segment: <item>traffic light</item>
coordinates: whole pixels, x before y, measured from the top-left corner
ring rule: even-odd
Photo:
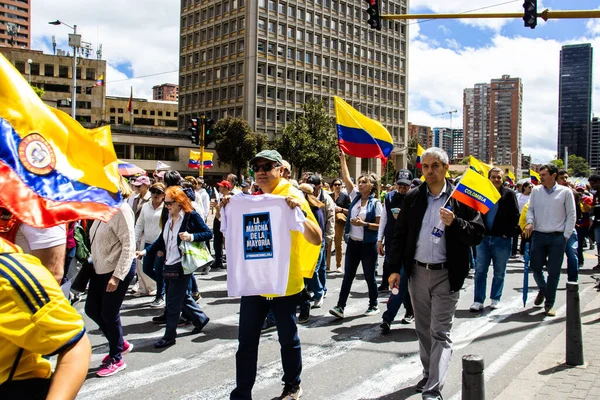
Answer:
[[[524,12],[523,21],[524,19],[524,26],[533,29],[537,26],[537,0],[525,0],[523,4]]]
[[[381,7],[380,0],[365,0],[369,5],[367,12],[369,16],[368,23],[372,29],[381,30]]]
[[[189,121],[189,125],[188,130],[191,134],[190,139],[192,144],[197,145],[201,144],[200,143],[200,139],[199,124],[198,118],[190,118]]]
[[[204,122],[204,146],[207,146],[215,140],[215,135],[213,131],[214,121],[211,119],[207,118],[203,120]]]

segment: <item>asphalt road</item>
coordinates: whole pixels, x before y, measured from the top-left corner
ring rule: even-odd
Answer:
[[[106,342],[95,324],[86,317],[86,323],[93,346],[93,352],[90,372],[78,399],[226,399],[234,387],[239,299],[227,297],[226,271],[220,270],[197,278],[202,295],[200,304],[211,320],[201,334],[191,336],[192,327],[180,328],[176,346],[156,351],[151,345],[162,336],[163,328],[152,324],[150,319],[161,312],[148,306],[153,298],[126,298],[121,312],[125,338],[136,346],[126,357],[127,369],[111,377],[99,378],[94,375],[102,358],[109,350]],[[299,328],[302,345],[303,367],[302,377],[303,399],[420,399],[413,387],[422,376],[414,325],[401,325],[397,320],[388,335],[382,335],[379,326],[381,315],[368,317],[362,316],[368,305],[367,289],[360,274],[353,285],[344,320],[335,320],[327,311],[336,304],[343,275],[328,275],[328,294],[323,308],[312,311],[310,321]],[[493,400],[565,326],[565,296],[566,270],[563,269],[556,305],[556,318],[545,317],[542,308],[532,307],[537,290],[531,274],[529,281],[529,300],[524,308],[522,301],[523,263],[511,262],[508,267],[501,308],[491,311],[488,298],[483,314],[472,314],[468,309],[473,301],[473,279],[469,277],[462,291],[451,336],[454,343],[454,353],[444,392],[444,399],[460,399],[461,379],[461,357],[467,353],[484,356],[486,369],[486,397]],[[276,332],[262,334],[259,352],[259,368],[253,394],[255,399],[271,399],[280,395],[282,370]],[[596,296],[591,268],[596,264],[595,251],[587,250],[585,267],[580,274],[581,309]],[[386,295],[380,294],[380,310],[385,311]],[[492,278],[488,275],[488,293]],[[81,311],[84,307],[81,302],[76,308]],[[401,308],[399,318],[405,314]]]

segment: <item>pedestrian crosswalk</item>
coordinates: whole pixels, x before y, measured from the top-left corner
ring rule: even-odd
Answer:
[[[361,316],[368,302],[366,285],[359,278],[355,281],[344,320],[336,320],[326,312],[336,303],[341,281],[340,277],[328,280],[329,291],[323,309],[314,310],[308,324],[298,326],[302,345],[304,399],[394,399],[419,398],[412,387],[422,374],[417,342],[412,325],[393,325],[391,334],[383,337],[379,328],[380,316],[370,317]],[[151,344],[162,336],[162,329],[150,323],[147,313],[137,316],[128,312],[123,315],[124,337],[135,345],[134,351],[126,356],[127,369],[113,377],[101,379],[90,376],[80,392],[78,399],[106,399],[126,397],[152,399],[227,399],[235,384],[235,353],[237,349],[237,328],[239,305],[235,300],[223,302],[221,297],[204,294],[226,291],[226,283],[222,281],[224,271],[199,278],[199,284],[203,297],[200,304],[211,318],[206,330],[198,336],[190,336],[191,327],[180,328],[177,345],[160,352],[154,350]],[[474,314],[467,311],[472,298],[472,286],[469,280],[461,293],[461,299],[451,336],[455,353],[452,360],[452,367],[444,393],[446,398],[460,398],[460,355],[472,349],[485,353],[488,378],[503,379],[510,375],[506,368],[510,361],[526,353],[528,344],[547,330],[553,328],[565,309],[557,303],[558,317],[553,320],[538,316],[539,308],[527,314],[537,316],[530,321],[516,316],[531,308],[533,299],[523,309],[520,285],[522,278],[518,266],[509,266],[513,271],[507,275],[505,294],[499,309]],[[254,399],[272,398],[280,392],[282,371],[277,335],[276,331],[261,335]],[[96,366],[108,350],[103,337],[92,334],[93,349],[92,366]],[[124,309],[128,311],[145,307],[153,299],[126,299]],[[385,309],[385,296],[380,296],[380,308]],[[135,332],[128,332],[128,326],[136,326]],[[582,296],[592,293],[582,289]]]

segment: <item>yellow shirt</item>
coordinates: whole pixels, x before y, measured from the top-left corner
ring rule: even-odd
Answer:
[[[52,373],[50,362],[41,355],[53,355],[78,342],[85,332],[83,319],[69,303],[53,276],[40,262],[36,257],[22,253],[20,248],[0,238],[0,384],[7,380],[18,356],[19,350],[24,349],[12,380],[22,380],[34,378],[50,378]]]
[[[291,231],[291,249],[288,282],[285,295],[288,296],[301,292],[304,287],[304,278],[311,278],[314,274],[320,251],[320,245],[314,245],[308,242],[304,237],[303,233],[296,231]],[[318,225],[309,205],[302,192],[298,190],[287,180],[282,179],[271,194],[294,198],[301,202],[301,209],[306,212],[308,221],[309,219]],[[275,295],[263,295],[267,297],[279,297]]]
[[[527,211],[529,207],[529,202],[527,202],[523,208],[523,209],[520,215],[519,222],[520,227],[522,231],[524,231],[527,224],[527,219],[526,217]]]

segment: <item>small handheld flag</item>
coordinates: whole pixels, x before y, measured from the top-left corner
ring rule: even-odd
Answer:
[[[424,148],[419,144],[417,144],[416,163],[416,167],[417,169],[421,169],[421,157],[424,151]]]
[[[338,145],[343,152],[349,155],[362,158],[379,158],[385,163],[393,149],[393,141],[392,137],[385,127],[379,122],[369,118],[360,113],[339,97],[335,96],[334,100],[338,138]]]
[[[158,162],[157,160],[156,170],[158,171],[163,170],[167,170],[171,168],[170,165],[167,164],[159,160]]]
[[[453,192],[451,197],[468,206],[475,209],[485,215],[501,197],[499,192],[489,180],[471,169],[468,168]]]
[[[130,97],[127,104],[127,111],[130,113],[132,113],[132,109],[133,95],[133,90],[131,86],[130,91]]]
[[[540,184],[541,180],[540,179],[540,175],[535,171],[531,169],[530,170],[530,179],[532,183],[532,184],[536,185]]]

